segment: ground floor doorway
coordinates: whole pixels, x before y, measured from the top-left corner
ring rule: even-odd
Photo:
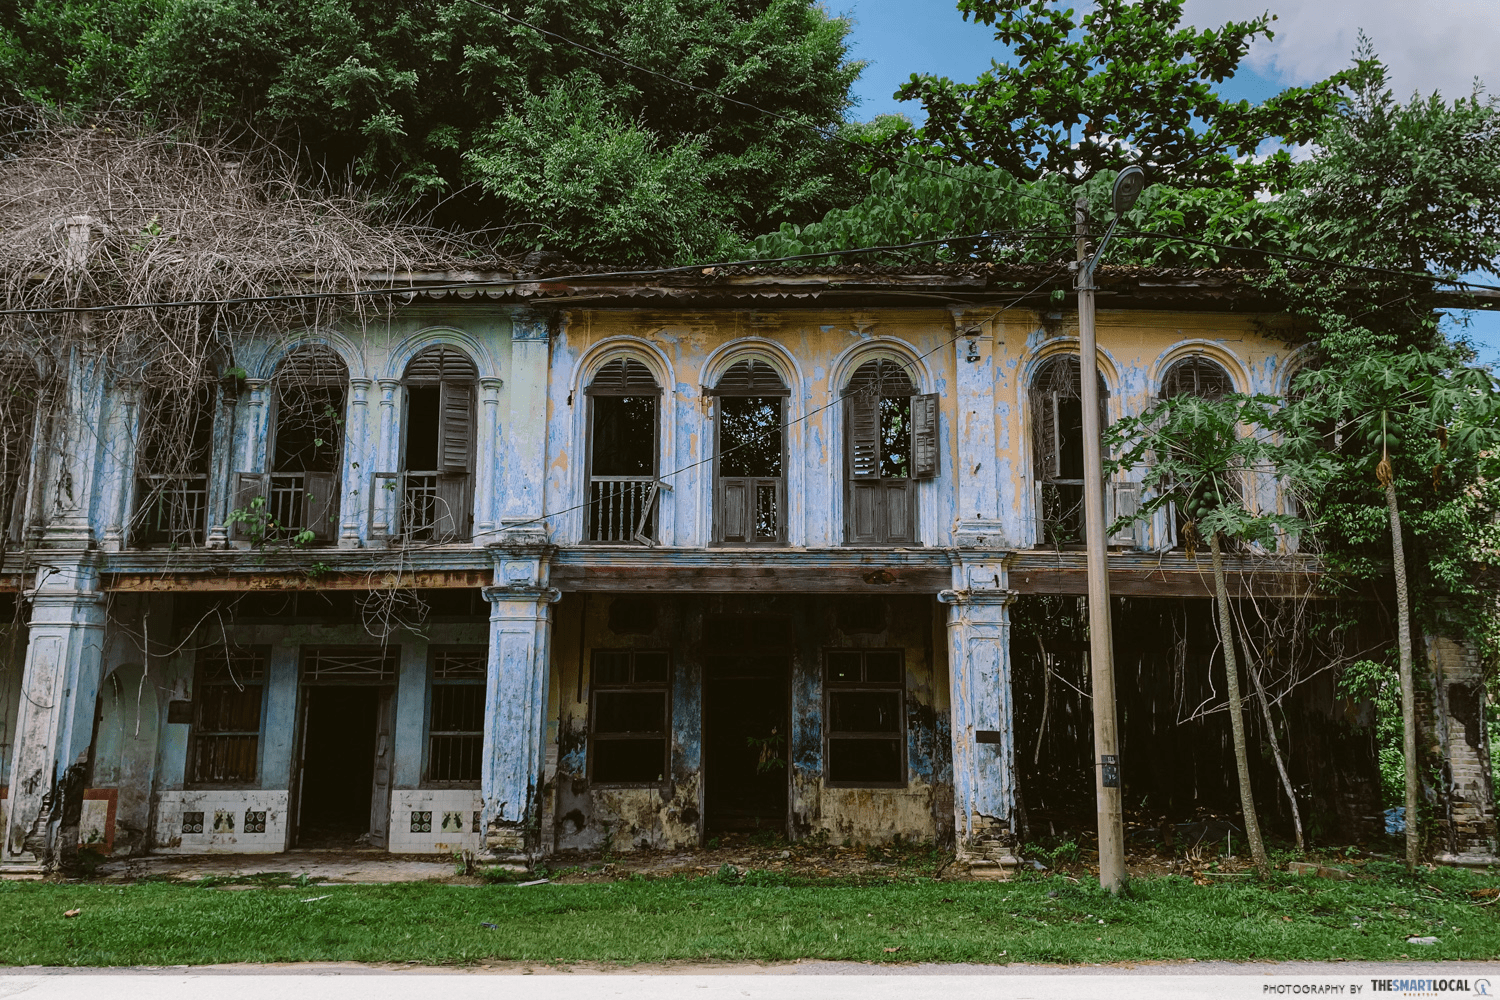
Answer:
[[[789,658],[784,654],[710,655],[705,661],[704,711],[705,821],[706,832],[763,831],[784,834],[787,827],[789,768]]]
[[[383,686],[331,685],[304,687],[296,830],[296,846],[308,848],[386,847],[388,837],[391,777],[393,688]]]

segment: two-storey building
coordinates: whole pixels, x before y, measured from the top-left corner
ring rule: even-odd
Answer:
[[[387,320],[244,340],[200,389],[160,396],[84,357],[52,376],[6,358],[14,385],[45,379],[68,403],[6,446],[7,581],[19,606],[0,692],[6,814],[5,862],[26,863],[71,832],[117,851],[264,851],[367,843],[399,853],[695,845],[722,831],[758,830],[855,842],[952,840],[977,865],[1009,860],[1016,817],[1016,741],[1009,606],[1018,594],[1082,594],[1080,357],[1069,275],[1064,269],[922,268],[713,269],[652,276],[407,275]],[[1298,352],[1275,334],[1276,312],[1233,274],[1123,270],[1103,277],[1097,359],[1106,419],[1136,412],[1169,393],[1285,392]],[[1173,517],[1159,515],[1110,536],[1117,594],[1200,597],[1210,592],[1204,569],[1180,551]],[[1112,515],[1134,511],[1140,488],[1123,473],[1108,488]],[[1245,484],[1263,507],[1282,503],[1271,481]],[[1296,590],[1306,577],[1282,572],[1260,585]],[[171,427],[192,447],[156,447]],[[82,795],[76,822],[63,805]]]

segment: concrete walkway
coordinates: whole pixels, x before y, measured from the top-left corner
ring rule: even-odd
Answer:
[[[428,855],[394,855],[374,849],[367,851],[330,851],[296,850],[277,854],[231,855],[153,855],[114,860],[101,866],[100,875],[107,881],[127,882],[149,877],[193,881],[208,877],[231,878],[270,873],[298,876],[305,875],[324,883],[341,884],[372,884],[398,882],[473,882],[477,880],[455,875],[455,861],[447,857]]]

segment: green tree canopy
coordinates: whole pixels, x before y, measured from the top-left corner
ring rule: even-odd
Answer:
[[[1270,14],[1208,30],[1181,25],[1184,0],[1098,0],[1082,14],[1054,0],[958,0],[963,16],[994,29],[996,41],[1010,48],[1010,59],[997,61],[973,83],[957,83],[945,77],[914,74],[896,96],[920,102],[927,119],[923,127],[903,137],[929,155],[961,163],[992,165],[1026,180],[1054,174],[1080,181],[1134,163],[1144,167],[1152,181],[1183,187],[1206,185],[1273,186],[1284,180],[1292,163],[1284,148],[1275,150],[1263,163],[1250,160],[1269,139],[1293,147],[1317,137],[1336,102],[1341,75],[1307,88],[1291,88],[1260,104],[1225,99],[1213,88],[1233,76],[1254,40],[1273,37]]]
[[[501,0],[485,6],[461,0],[389,3],[348,0],[0,0],[0,74],[23,98],[86,114],[122,101],[138,109],[193,118],[213,129],[253,133],[293,150],[335,180],[349,176],[404,203],[436,210],[437,220],[496,232],[503,247],[674,261],[714,255],[728,231],[750,235],[786,221],[806,222],[863,194],[858,160],[838,136],[857,140],[868,130],[844,121],[861,64],[847,56],[848,23],[807,0],[541,0],[523,5]],[[636,69],[515,23],[497,10],[643,67]],[[702,89],[689,89],[652,74],[669,75]]]

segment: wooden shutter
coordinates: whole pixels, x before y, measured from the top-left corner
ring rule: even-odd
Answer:
[[[236,474],[236,481],[233,510],[251,512],[254,498],[267,498],[267,474],[240,472]],[[240,521],[234,524],[234,537],[241,539],[250,539],[250,534],[246,522]],[[260,510],[264,513],[269,513],[264,505]]]
[[[846,397],[849,426],[849,466],[851,479],[878,479],[880,471],[880,446],[879,397],[871,390],[860,390]]]
[[[910,544],[914,542],[913,533],[913,502],[915,495],[915,488],[910,481],[897,481],[882,482],[882,493],[885,537],[882,541],[889,544]]]
[[[1061,476],[1061,436],[1060,394],[1054,390],[1041,394],[1038,407],[1038,463],[1042,481],[1051,481]]]
[[[1112,502],[1106,519],[1111,523],[1119,517],[1134,515],[1139,507],[1140,485],[1136,483],[1109,483],[1109,496]],[[1131,521],[1108,535],[1108,544],[1122,546],[1133,547],[1138,544],[1136,521]]]
[[[337,497],[338,477],[330,473],[305,473],[304,478],[304,527],[311,532],[315,540],[326,541],[333,540],[337,535],[337,522],[339,506]]]
[[[719,480],[719,502],[716,506],[719,524],[719,537],[722,542],[745,543],[753,540],[753,515],[754,479],[731,478]]]
[[[469,526],[471,514],[469,496],[469,477],[465,475],[443,475],[438,477],[436,492],[436,506],[433,519],[434,540],[441,542],[463,541],[469,538]]]
[[[937,477],[939,466],[938,433],[938,395],[934,393],[917,395],[911,401],[913,472],[912,479],[928,479]]]
[[[852,481],[850,485],[849,498],[850,509],[848,513],[849,541],[853,543],[879,544],[883,539],[880,529],[882,502],[882,484],[878,482],[866,482]]]
[[[446,474],[465,474],[471,471],[471,458],[473,433],[472,418],[472,393],[470,384],[446,382],[440,384],[440,413],[441,425],[439,445],[439,471]]]

